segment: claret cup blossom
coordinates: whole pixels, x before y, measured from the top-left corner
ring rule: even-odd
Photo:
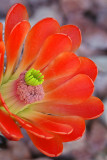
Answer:
[[[41,152],[48,156],[53,157],[60,155],[63,149],[63,143],[79,139],[83,134],[85,130],[85,120],[97,118],[103,113],[104,108],[103,104],[99,98],[92,96],[94,89],[94,82],[97,75],[97,68],[94,62],[87,58],[83,57],[78,57],[74,52],[77,50],[81,43],[81,35],[78,27],[71,25],[60,26],[56,20],[52,18],[46,18],[37,23],[31,29],[28,19],[28,14],[26,8],[21,4],[16,4],[11,7],[7,14],[5,24],[5,28],[4,43],[2,36],[2,25],[0,22],[0,131],[5,137],[11,140],[18,141],[23,137],[20,128],[24,128],[27,132],[33,143]],[[4,67],[4,57],[5,51],[7,59],[6,67]]]

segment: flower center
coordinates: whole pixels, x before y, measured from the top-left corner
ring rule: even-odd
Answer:
[[[44,91],[42,85],[42,84],[44,80],[43,78],[45,77],[40,73],[41,72],[33,69],[28,70],[30,71],[25,71],[21,73],[17,81],[17,94],[19,99],[26,104],[30,104],[35,102],[38,101],[42,100],[44,96]]]

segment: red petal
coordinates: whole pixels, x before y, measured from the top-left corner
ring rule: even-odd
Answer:
[[[7,63],[6,73],[5,74],[4,81],[7,81],[14,69],[17,61],[21,53],[22,45],[26,35],[28,33],[30,26],[29,22],[27,21],[23,21],[21,22],[20,22],[14,27],[9,36],[8,39],[7,43],[6,43]]]
[[[3,25],[0,21],[0,41],[2,41],[3,28]]]
[[[80,64],[80,68],[78,70],[76,74],[82,73],[80,74],[87,74],[94,82],[96,78],[98,72],[96,64],[91,60],[89,58],[83,57],[79,57],[81,63]]]
[[[47,115],[46,117],[44,114],[43,114],[36,112],[34,118],[32,115],[31,119],[34,123],[38,123],[41,127],[42,128],[43,128],[49,131],[57,134],[62,135],[70,134],[72,131],[72,127],[67,124],[63,124],[60,118],[57,122],[57,123],[48,119],[48,117],[51,117]]]
[[[44,101],[55,101],[53,100],[63,103],[77,104],[80,103],[85,100],[89,98],[92,94],[94,89],[94,85],[92,81],[88,76],[83,74],[80,74],[76,76],[66,82],[62,85],[52,91],[47,93],[45,96]]]
[[[43,85],[44,85],[44,88],[45,92],[48,92],[58,87],[65,82],[70,79],[74,76],[76,76],[78,74],[85,74],[89,76],[94,82],[96,78],[98,72],[96,64],[91,60],[89,58],[83,57],[79,57],[80,61],[80,66],[74,73],[69,75],[65,77],[64,75],[64,77],[53,80],[51,78],[51,80],[46,82],[46,80]]]
[[[70,133],[72,134],[64,135],[60,135],[60,137],[63,142],[67,142],[68,140],[68,142],[74,140],[79,139],[83,134],[85,130],[85,123],[83,119],[83,118],[76,116],[68,116],[70,117],[62,116],[64,117],[58,116],[47,116],[44,118],[49,118],[47,119],[55,122],[58,122],[60,120],[61,123],[70,125],[73,129],[74,130]]]
[[[5,137],[11,140],[17,141],[22,138],[23,138],[23,136],[19,128],[13,120],[9,115],[9,114],[6,113],[1,110],[0,111],[0,130]]]
[[[60,104],[53,102],[49,102],[37,104],[35,104],[31,107],[36,109],[34,110],[40,112],[44,113],[47,113],[56,115],[67,116],[75,115],[80,116],[86,119],[92,119],[98,117],[102,114],[104,110],[104,106],[102,102],[99,98],[95,97],[90,97],[90,98],[82,103],[78,104],[70,105],[65,104],[64,106],[64,104]]]
[[[11,113],[3,98],[0,92],[0,100],[1,104],[10,115],[11,115]]]
[[[16,120],[17,121],[18,121],[21,126],[27,131],[29,131],[29,133],[31,133],[38,137],[48,139],[52,139],[53,137],[53,135],[48,132],[44,129],[43,129],[38,125],[40,124],[35,123],[34,125],[33,123],[26,121],[28,120],[24,120],[16,115],[12,114],[12,115]]]
[[[49,121],[41,120],[43,121],[39,120],[41,121],[38,120],[38,122],[42,122],[40,124],[40,126],[46,129],[51,132],[61,135],[67,135],[71,133],[73,129],[72,128],[72,127],[66,124],[57,123]]]
[[[26,120],[24,120],[16,115],[10,112],[7,105],[6,104],[3,99],[0,93],[0,99],[2,104],[8,113],[13,117],[14,117],[15,120],[26,130],[33,134],[42,138],[49,139],[53,138],[53,135],[49,133],[43,129],[39,127],[39,124],[38,127],[35,123],[35,125],[31,123]]]
[[[68,38],[69,37],[63,34],[55,34],[53,35],[49,37],[48,37],[43,46],[41,49],[36,61],[35,62],[32,67],[36,69],[42,69],[49,64],[50,60],[51,61],[58,55],[62,52],[69,51],[71,50],[72,43],[70,39]]]
[[[4,41],[0,41],[0,83],[1,85],[3,75],[4,65],[4,56],[5,50],[5,46],[3,42]]]
[[[54,138],[49,140],[42,139],[37,137],[32,134],[31,135],[28,131],[28,134],[30,137],[34,145],[44,154],[50,157],[55,157],[60,155],[63,149],[63,145],[59,138],[57,137]]]
[[[74,51],[78,49],[81,43],[81,33],[78,27],[74,25],[66,25],[61,27],[61,31],[59,32],[67,34],[71,39],[72,41],[72,51]]]
[[[34,62],[35,59],[40,49],[47,37],[55,33],[58,33],[60,29],[60,27],[58,23],[55,19],[51,18],[47,18],[45,19],[44,19],[37,23],[30,31],[27,36],[25,43],[24,51],[20,66],[19,67],[16,73],[16,74],[20,74],[20,72],[21,72],[27,68],[32,62]]]
[[[48,81],[46,81],[46,84],[44,81],[43,86],[45,93],[46,93],[54,89],[55,89],[66,82],[67,80],[71,79],[73,75],[71,73],[71,75],[64,77],[63,77],[56,79],[52,79]]]
[[[69,125],[71,125],[73,129],[72,133],[68,135],[61,135],[60,137],[63,142],[67,142],[76,140],[82,137],[85,131],[85,124],[84,120],[80,117],[72,116],[73,117],[64,118],[67,119]]]
[[[29,107],[29,110],[25,111],[27,112],[17,114],[19,115],[19,116],[24,118],[25,120],[27,116],[27,120],[28,118],[30,122],[31,121],[34,125],[37,125],[45,131],[47,130],[48,131],[55,133],[59,135],[62,134],[67,135],[65,134],[70,134],[72,131],[72,127],[66,124],[61,123],[61,121],[59,118],[59,122],[58,120],[56,124],[54,121],[46,120],[48,119],[48,115],[46,119],[46,115],[45,117],[44,114],[36,112],[35,113],[35,109],[34,111],[32,107],[31,111]]]
[[[55,58],[52,62],[52,63],[49,64],[47,68],[43,71],[43,75],[45,76],[45,83],[46,81],[46,80],[51,79],[58,78],[71,74],[75,73],[75,72],[79,67],[80,63],[79,59],[74,53],[68,52],[64,52],[62,53]]]
[[[28,20],[28,14],[26,9],[24,5],[20,4],[16,4],[12,6],[9,10],[6,17],[5,26],[5,42],[6,42],[9,36],[11,31],[17,23],[21,22],[23,20]]]
[[[52,122],[57,123],[61,122],[59,123],[70,125],[73,129],[73,130],[70,134],[66,135],[64,135],[60,134],[60,138],[61,138],[63,142],[75,140],[81,137],[83,134],[85,130],[85,123],[83,118],[76,116],[66,116],[68,117],[64,116],[54,116],[42,114],[42,118],[44,118],[44,120],[54,121]],[[39,112],[38,115],[40,115]]]

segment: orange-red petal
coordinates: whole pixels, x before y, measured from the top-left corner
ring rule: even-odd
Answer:
[[[66,135],[70,134],[73,130],[71,126],[67,124],[56,123],[51,121],[45,121],[45,119],[42,120],[40,119],[36,121],[39,123],[40,121],[40,126],[44,128],[49,131],[59,135]]]
[[[67,119],[69,125],[71,125],[73,129],[72,133],[68,135],[60,135],[60,137],[63,142],[67,142],[76,140],[81,138],[83,135],[85,131],[85,122],[83,118],[77,116],[73,116],[66,118],[65,116],[65,119]]]
[[[49,92],[54,89],[55,89],[66,82],[67,80],[71,79],[73,75],[72,76],[72,72],[71,75],[64,77],[63,77],[56,79],[52,79],[48,81],[46,81],[46,84],[44,81],[43,86],[45,93],[48,92]]]
[[[53,63],[50,63],[46,69],[42,72],[45,77],[45,83],[46,81],[47,80],[57,78],[58,78],[68,75],[75,73],[75,72],[79,67],[80,63],[79,59],[74,53],[70,52],[64,52],[62,53],[55,58],[52,62]]]
[[[11,32],[15,25],[23,20],[28,20],[28,14],[25,6],[21,4],[16,4],[12,6],[9,10],[6,17],[5,26],[5,42],[7,42],[7,40]]]
[[[69,37],[63,34],[55,34],[47,38],[43,45],[43,46],[40,51],[36,61],[35,62],[31,67],[36,68],[34,69],[38,69],[40,70],[47,66],[54,58],[62,52],[69,51],[71,50],[72,44],[72,43]]]
[[[5,109],[8,113],[9,114],[20,124],[23,128],[33,134],[42,138],[49,139],[53,138],[53,135],[45,130],[39,127],[40,126],[36,123],[35,125],[29,121],[21,118],[18,116],[14,114],[9,111],[8,107],[4,101],[1,94],[0,95],[0,99],[1,103]]]
[[[96,64],[91,60],[89,58],[85,57],[79,57],[80,61],[80,67],[77,71],[76,74],[80,74],[79,73],[88,75],[93,81],[95,81],[98,71]]]
[[[55,101],[60,103],[75,104],[82,103],[80,102],[84,101],[89,98],[92,94],[94,89],[94,85],[92,81],[89,77],[89,76],[83,74],[79,74],[77,75],[71,79],[66,82],[62,85],[51,91],[46,94],[45,95],[44,101]]]
[[[59,123],[70,125],[73,129],[73,131],[69,134],[60,134],[60,137],[63,142],[75,140],[80,138],[83,134],[85,130],[85,122],[83,118],[78,116],[54,116],[43,114],[42,113],[42,118],[43,118],[48,121],[54,121],[52,122],[57,123],[61,122]],[[40,113],[37,114],[40,115]]]
[[[72,41],[72,51],[74,51],[78,49],[81,43],[81,33],[78,27],[74,25],[65,25],[61,27],[61,31],[59,32],[67,34],[71,39]]]
[[[84,119],[78,116],[45,116],[44,114],[44,118],[45,118],[52,121],[57,122],[60,120],[61,123],[70,125],[73,129],[73,130],[70,134],[66,135],[60,135],[61,140],[64,142],[70,141],[78,139],[84,134],[85,128],[85,123]]]
[[[24,41],[25,37],[28,32],[30,28],[30,26],[29,22],[24,20],[25,21],[20,22],[16,25],[15,26],[12,30],[8,38],[8,40],[6,44],[6,48],[7,60],[7,66],[4,78],[4,82],[5,80],[6,82],[12,73],[14,69],[16,64],[17,64],[18,59],[21,53],[22,45]]]
[[[46,92],[48,92],[58,87],[68,80],[77,75],[78,74],[85,74],[89,76],[94,82],[96,78],[98,72],[96,64],[91,60],[89,58],[83,57],[79,57],[80,62],[80,66],[73,74],[71,73],[70,75],[55,79],[56,80],[52,79],[43,84],[44,86],[45,93]]]
[[[62,153],[63,147],[63,145],[60,139],[58,138],[60,137],[54,137],[53,139],[47,140],[39,138],[36,136],[35,136],[32,134],[28,132],[28,134],[31,139],[33,143],[38,149],[39,150],[44,154],[50,157],[54,157],[58,156]]]
[[[42,127],[40,128],[43,128],[51,132],[55,133],[59,135],[67,135],[71,133],[73,129],[72,128],[72,127],[67,124],[63,124],[61,119],[58,119],[57,122],[55,122],[51,120],[48,119],[48,115],[46,116],[43,114],[36,112],[38,113],[34,112],[35,113],[35,117],[32,113],[31,116],[29,119],[31,119],[32,122],[37,123]],[[56,118],[57,120],[57,117]]]
[[[102,102],[99,98],[95,97],[90,97],[90,98],[83,102],[79,104],[69,105],[65,104],[61,104],[53,102],[48,102],[36,104],[32,105],[32,108],[34,108],[34,110],[39,112],[53,114],[55,115],[68,116],[76,115],[82,117],[86,119],[93,119],[98,117],[102,114],[104,110],[104,106]]]
[[[31,133],[38,137],[48,139],[52,139],[53,137],[53,135],[52,134],[48,132],[44,129],[39,126],[39,123],[38,125],[36,121],[35,124],[34,124],[27,120],[21,118],[16,115],[12,114],[12,115],[15,119],[24,129],[30,133]]]
[[[53,137],[53,135],[52,134],[48,132],[44,129],[39,126],[39,123],[38,125],[36,121],[35,124],[31,123],[31,122],[21,118],[16,115],[12,114],[14,118],[15,118],[18,123],[19,121],[19,123],[24,129],[30,133],[31,133],[38,137],[48,139],[52,139]]]
[[[30,106],[30,108],[26,111],[23,113],[21,113],[19,112],[18,116],[24,118],[22,119],[26,119],[27,116],[27,119],[35,125],[36,124],[37,126],[37,123],[39,127],[50,132],[55,133],[59,135],[62,134],[67,135],[65,134],[70,134],[72,131],[72,127],[66,124],[61,123],[61,119],[60,118],[58,122],[57,120],[57,123],[53,121],[49,120],[48,119],[48,114],[46,117],[44,114],[37,112]]]
[[[22,138],[23,138],[23,136],[20,130],[20,129],[13,120],[10,116],[10,115],[1,110],[0,111],[0,130],[5,137],[11,140],[17,141]]]
[[[3,29],[3,25],[0,21],[0,41],[2,41]]]
[[[5,46],[3,41],[0,41],[0,84],[1,84],[3,76],[4,64],[4,56],[5,50]]]
[[[25,70],[28,66],[33,63],[35,59],[38,54],[38,53],[47,37],[55,33],[58,33],[60,29],[60,27],[58,23],[55,19],[51,18],[46,18],[42,20],[35,25],[33,27],[28,34],[26,39],[25,44],[23,55],[20,65],[17,71],[16,70],[16,74],[20,74],[21,71]]]

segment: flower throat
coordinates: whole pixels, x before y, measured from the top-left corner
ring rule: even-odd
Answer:
[[[44,80],[44,76],[40,72],[39,70],[29,69],[31,70],[22,72],[17,80],[16,87],[17,85],[16,89],[17,87],[17,92],[16,90],[19,99],[26,104],[30,104],[35,102],[38,101],[42,100],[44,96],[44,91],[42,85],[42,84]]]

